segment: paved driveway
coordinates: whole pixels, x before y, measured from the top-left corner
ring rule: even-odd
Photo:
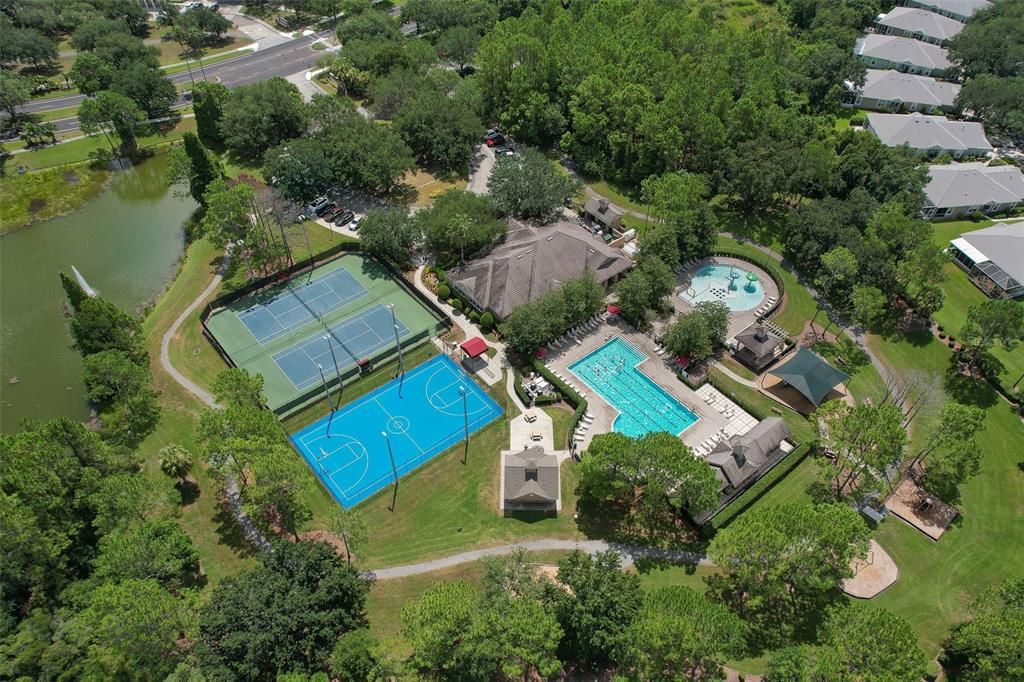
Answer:
[[[495,162],[495,156],[493,150],[485,145],[479,146],[472,162],[470,177],[467,186],[467,191],[479,194],[488,194],[487,183]]]
[[[291,39],[286,35],[274,29],[270,25],[247,16],[232,8],[223,10],[224,16],[234,22],[239,32],[259,43],[259,49],[264,49],[284,43]]]

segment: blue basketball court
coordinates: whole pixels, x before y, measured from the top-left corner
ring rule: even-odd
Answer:
[[[292,435],[292,441],[317,476],[343,507],[350,508],[392,483],[394,475],[388,449],[389,442],[399,478],[464,439],[467,423],[469,434],[474,433],[500,416],[503,410],[451,358],[437,356],[407,372],[402,383],[398,378],[338,410],[332,420],[326,416]]]
[[[263,344],[366,295],[369,291],[345,269],[337,269],[308,283],[299,280],[271,299],[254,306],[238,314],[239,319],[259,343]]]
[[[274,361],[296,388],[303,389],[321,381],[320,366],[328,378],[335,374],[334,361],[337,360],[338,370],[342,371],[378,350],[395,344],[394,326],[392,322],[392,312],[384,305],[378,305],[345,319],[326,330],[300,342],[272,356]],[[395,317],[400,340],[408,335],[410,331],[399,318]]]

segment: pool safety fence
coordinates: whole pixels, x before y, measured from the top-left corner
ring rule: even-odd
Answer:
[[[763,258],[742,252],[740,250],[718,245],[710,255],[714,257],[721,256],[734,258],[748,262],[760,268],[769,274],[778,290],[778,300],[773,304],[759,317],[766,318],[781,306],[785,293],[785,286],[779,265],[767,256]]]

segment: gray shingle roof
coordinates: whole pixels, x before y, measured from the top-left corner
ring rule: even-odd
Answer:
[[[490,310],[503,319],[515,308],[536,299],[567,281],[581,277],[588,270],[593,273],[598,282],[603,283],[630,268],[632,263],[618,251],[576,225],[562,222],[549,226],[535,228],[513,221],[505,243],[485,255],[447,273],[448,279],[483,310]]]
[[[606,200],[595,198],[591,198],[585,204],[584,211],[594,219],[606,226],[618,226],[624,213],[613,206]]]
[[[970,17],[978,11],[992,6],[992,3],[987,0],[915,0],[914,4],[965,17]]]
[[[1008,224],[1000,223],[995,225],[961,235],[963,239],[983,254],[992,262],[1018,282],[1024,282],[1024,223]]]
[[[933,70],[943,71],[953,66],[948,58],[948,53],[945,49],[932,44],[904,37],[876,34],[868,34],[858,39],[855,46],[855,54],[884,60],[895,63],[908,64]]]
[[[990,151],[992,146],[985,136],[984,129],[981,123],[949,120],[942,116],[932,116],[919,113],[904,114],[870,113],[867,117],[868,128],[874,132],[885,145],[892,146],[907,145],[915,150],[926,151],[938,149],[943,151],[960,152],[971,150]]]
[[[559,465],[557,456],[545,453],[542,447],[534,446],[522,452],[505,454],[505,482],[503,494],[506,501],[524,503],[557,502],[560,494]]]
[[[982,162],[929,165],[929,180],[924,189],[927,204],[938,208],[982,206],[990,203],[1005,204],[1024,202],[1024,175],[1019,168],[1011,165],[1003,166],[987,166]]]
[[[940,81],[932,77],[905,73],[893,70],[867,69],[864,86],[860,90],[861,97],[884,101],[904,102],[951,108],[962,87],[958,84]]]
[[[877,22],[880,25],[911,33],[918,33],[939,40],[949,40],[956,36],[966,26],[961,22],[925,9],[908,7],[896,7],[886,14],[880,16]]]
[[[768,331],[763,324],[757,323],[753,323],[735,336],[736,340],[758,357],[760,357],[771,354],[776,348],[785,344],[785,340],[779,338]]]
[[[733,436],[729,439],[718,444],[704,460],[720,472],[719,478],[734,488],[741,487],[743,483],[752,477],[769,462],[769,456],[790,434],[788,427],[780,417],[770,417],[761,421],[745,434]]]

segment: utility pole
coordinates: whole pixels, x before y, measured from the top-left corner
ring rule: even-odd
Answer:
[[[333,420],[334,410],[330,398],[323,371],[322,365],[317,364],[318,369],[322,380],[322,386],[329,411],[329,419],[326,431],[327,438],[329,436],[329,431]]]
[[[392,316],[394,332],[399,361],[398,370],[396,377],[400,377],[399,391],[398,393],[400,400],[402,397],[402,390],[404,383],[404,360],[401,346],[397,321],[393,304],[388,304],[388,308],[391,312]]]

